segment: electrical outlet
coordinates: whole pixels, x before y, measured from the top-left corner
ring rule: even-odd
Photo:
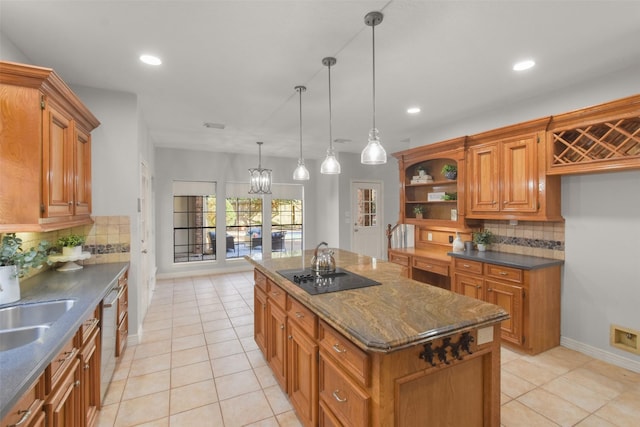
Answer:
[[[433,236],[432,233],[429,232],[427,235],[427,237],[428,241],[432,241],[433,240]]]
[[[450,244],[452,244],[454,239],[454,236],[452,235],[450,235],[448,239]]]
[[[638,339],[639,332],[632,329],[615,325],[611,325],[610,334],[610,344],[615,347],[623,350],[638,354],[640,354],[640,342]]]

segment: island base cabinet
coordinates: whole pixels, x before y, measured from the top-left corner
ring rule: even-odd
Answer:
[[[284,391],[287,392],[286,371],[286,314],[281,308],[269,301],[267,304],[268,315],[267,324],[267,350],[268,354],[267,361],[273,372],[276,379]]]
[[[317,426],[318,379],[318,346],[296,323],[289,321],[287,325],[288,329],[288,346],[287,350],[288,364],[288,392],[291,403],[300,419],[305,426]]]

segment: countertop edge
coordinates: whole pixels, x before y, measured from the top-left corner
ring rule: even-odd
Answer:
[[[71,313],[66,313],[51,326],[47,333],[51,333],[38,352],[33,346],[38,344],[33,343],[11,350],[0,352],[0,382],[2,386],[0,393],[0,419],[4,418],[9,410],[17,403],[19,399],[38,378],[44,371],[53,358],[76,333],[83,321],[95,308],[106,295],[114,281],[129,268],[129,262],[121,263],[97,264],[85,267],[86,271],[91,271],[90,267],[99,265],[113,267],[113,276],[108,281],[102,281],[102,285],[95,285],[99,288],[103,286],[102,290],[93,290],[90,297],[82,297],[75,288],[64,289],[64,294],[57,295],[56,289],[47,289],[46,278],[56,275],[58,279],[62,281],[66,278],[73,280],[73,272],[67,272],[63,273],[48,271],[29,279],[25,280],[21,287],[27,288],[19,301],[3,306],[10,306],[71,298],[75,299],[81,310],[76,310],[72,316],[66,316]],[[19,381],[10,381],[6,376],[7,365],[11,369],[18,369],[16,359],[20,359],[19,355],[30,350],[39,358],[27,370]]]
[[[475,251],[469,252],[448,252],[447,254],[452,257],[487,263],[526,270],[533,270],[551,267],[564,264],[564,260],[536,257],[525,255],[488,251],[483,252]]]

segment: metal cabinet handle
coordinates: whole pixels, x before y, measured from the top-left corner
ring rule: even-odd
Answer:
[[[280,327],[281,330],[284,330],[284,324],[281,324]]]
[[[509,275],[508,274],[508,272],[501,271],[499,274],[503,276]]]
[[[337,394],[341,391],[340,390],[336,390],[334,391],[333,391],[332,395],[335,399],[337,401],[341,403],[343,403],[347,401],[347,398],[342,398]]]
[[[81,383],[80,380],[77,380],[76,382],[75,380],[74,387],[76,387],[80,386]]]
[[[73,354],[73,351],[63,353],[66,355],[64,358],[60,359],[57,360],[58,363],[62,363],[69,359]]]
[[[296,318],[303,318],[304,316],[304,314],[300,312],[296,312],[295,314]]]
[[[466,268],[470,268],[470,265],[468,264],[463,264],[463,267]]]
[[[22,412],[23,414],[20,420],[16,423],[8,427],[16,427],[21,425],[28,419],[31,414],[32,413],[30,409],[25,411],[23,410],[18,412],[18,413]]]
[[[292,334],[291,336],[290,334],[288,337],[289,340],[292,340],[293,338]]]
[[[477,289],[481,289],[481,285],[477,285],[476,287]]]
[[[331,347],[338,353],[346,353],[347,350],[345,349],[341,349],[338,343],[336,343]]]

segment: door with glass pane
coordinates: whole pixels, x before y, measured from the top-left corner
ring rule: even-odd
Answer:
[[[384,235],[382,224],[383,223],[382,210],[382,186],[380,182],[375,182],[353,181],[351,188],[351,200],[352,238],[351,250],[357,253],[367,255],[378,258],[382,258],[382,246]]]

